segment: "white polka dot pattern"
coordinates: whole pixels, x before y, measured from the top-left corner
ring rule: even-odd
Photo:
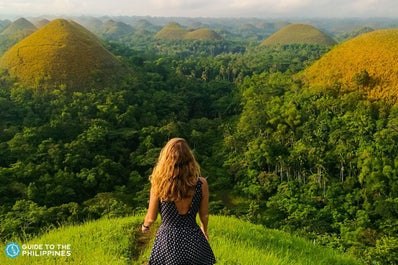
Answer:
[[[162,220],[161,226],[157,232],[155,240],[149,260],[149,265],[210,265],[216,262],[214,254],[207,240],[196,222],[196,216],[199,210],[202,194],[201,183],[200,179],[196,186],[196,190],[189,211],[184,215],[179,214],[174,202],[160,202],[160,213]]]

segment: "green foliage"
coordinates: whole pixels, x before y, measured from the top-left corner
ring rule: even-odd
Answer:
[[[373,258],[376,263],[379,264],[396,264],[398,261],[398,241],[396,237],[384,237],[382,238],[377,240],[375,249],[371,250],[369,254],[370,258],[369,257],[370,261]]]
[[[396,163],[397,151],[395,122],[397,106],[383,100],[366,100],[366,91],[355,91],[351,93],[340,94],[333,90],[321,93],[298,87],[301,83],[294,82],[285,75],[275,81],[275,76],[263,74],[246,79],[241,85],[243,109],[234,132],[227,138],[229,147],[235,151],[227,162],[231,168],[240,168],[234,172],[240,189],[249,199],[256,195],[258,200],[268,200],[258,215],[257,220],[269,227],[291,231],[310,238],[320,238],[316,235],[328,235],[322,238],[323,244],[338,247],[363,258],[367,262],[372,262],[374,257],[365,253],[377,250],[377,241],[386,236],[392,236],[390,230],[397,219],[394,200],[397,194],[394,184],[397,178]],[[367,75],[365,71],[357,78],[361,85],[368,85]],[[274,183],[264,176],[275,176]],[[273,183],[278,189],[272,189]],[[387,254],[390,259],[394,254]],[[383,219],[390,220],[384,224]]]

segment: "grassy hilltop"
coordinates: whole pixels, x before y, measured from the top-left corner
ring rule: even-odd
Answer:
[[[20,18],[13,22],[0,33],[0,35],[4,35],[7,36],[12,39],[16,39],[19,40],[24,38],[28,36],[37,30],[37,27],[25,18]]]
[[[76,226],[64,227],[23,243],[28,244],[70,244],[71,257],[34,257],[20,256],[14,259],[7,258],[4,254],[0,255],[0,264],[5,265],[9,264],[16,265],[38,264],[42,265],[51,264],[126,264],[143,264],[148,259],[155,229],[149,237],[139,232],[143,216],[133,216],[124,218],[110,219],[105,219]],[[217,260],[217,264],[243,264],[295,265],[306,264],[323,265],[337,264],[342,265],[347,264],[360,264],[352,258],[341,254],[333,250],[324,248],[299,238],[293,237],[283,232],[266,229],[261,226],[242,221],[232,217],[211,216],[209,232],[210,236],[210,243],[215,253]],[[21,241],[15,240],[18,244],[22,245]],[[5,245],[0,245],[3,250]]]
[[[335,47],[309,68],[305,70],[303,74],[304,80],[313,86],[330,87],[337,85],[341,86],[340,91],[351,90],[359,88],[363,89],[367,89],[370,98],[381,98],[398,97],[398,92],[397,88],[398,84],[398,67],[397,63],[398,57],[398,46],[396,45],[398,40],[398,29],[389,29],[387,30],[379,30],[358,36]]]
[[[260,44],[263,46],[269,45],[284,44],[293,44],[297,43],[304,44],[315,44],[331,46],[337,43],[332,38],[318,29],[310,25],[302,24],[291,24],[284,27],[267,38]]]
[[[115,56],[105,49],[99,39],[93,34],[78,24],[72,21],[63,19],[56,19],[19,42],[8,50],[0,59],[0,68],[7,69],[11,76],[16,77],[23,85],[34,87],[50,87],[64,84],[69,87],[78,88],[91,85],[94,82],[104,84],[111,84],[113,80],[123,72],[123,65]]]
[[[214,31],[207,28],[202,28],[191,31],[187,30],[177,23],[169,23],[153,36],[157,39],[172,40],[180,40],[184,39],[195,40],[221,40],[222,38],[219,34]]]

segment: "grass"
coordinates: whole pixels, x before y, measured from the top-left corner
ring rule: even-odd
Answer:
[[[16,241],[22,248],[22,244],[32,245],[33,244],[70,244],[71,254],[69,257],[49,257],[45,256],[37,257],[20,256],[14,259],[10,259],[4,255],[0,255],[0,264],[4,265],[9,264],[15,265],[38,264],[44,265],[49,264],[82,264],[86,265],[93,264],[126,264],[135,256],[139,256],[140,246],[137,235],[139,235],[138,230],[142,221],[142,216],[136,216],[134,217],[111,219],[105,219],[93,222],[88,222],[82,225],[64,227],[51,231],[44,235],[27,242]],[[4,244],[0,247],[4,250]]]
[[[218,264],[240,264],[248,265],[254,264],[281,265],[308,265],[312,264],[317,265],[328,265],[337,264],[342,265],[347,264],[361,264],[354,258],[338,252],[334,250],[322,247],[300,238],[294,237],[281,231],[266,229],[259,225],[252,224],[230,217],[225,217],[215,216],[211,218],[211,225],[209,230],[211,243],[212,247],[215,251]]]
[[[67,257],[49,257],[45,256],[35,257],[20,256],[14,259],[8,258],[3,251],[0,257],[0,264],[24,265],[35,264],[45,265],[50,264],[82,264],[86,265],[97,264],[145,264],[149,256],[156,226],[150,235],[143,235],[140,231],[140,226],[144,216],[132,216],[127,218],[104,219],[93,222],[88,222],[82,225],[62,227],[27,242],[15,240],[19,245],[46,244],[54,244],[57,249],[57,244],[70,244],[71,255]],[[210,243],[216,256],[217,264],[247,264],[288,265],[292,264],[299,265],[307,265],[360,264],[354,258],[336,251],[316,245],[300,238],[293,237],[280,231],[266,229],[259,225],[254,225],[232,217],[211,216],[209,229]],[[0,244],[0,248],[4,250],[6,244]]]

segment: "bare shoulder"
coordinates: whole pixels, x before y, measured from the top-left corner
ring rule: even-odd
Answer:
[[[201,185],[202,192],[205,194],[208,194],[209,189],[208,184],[206,179],[202,177],[199,178],[202,184]]]

